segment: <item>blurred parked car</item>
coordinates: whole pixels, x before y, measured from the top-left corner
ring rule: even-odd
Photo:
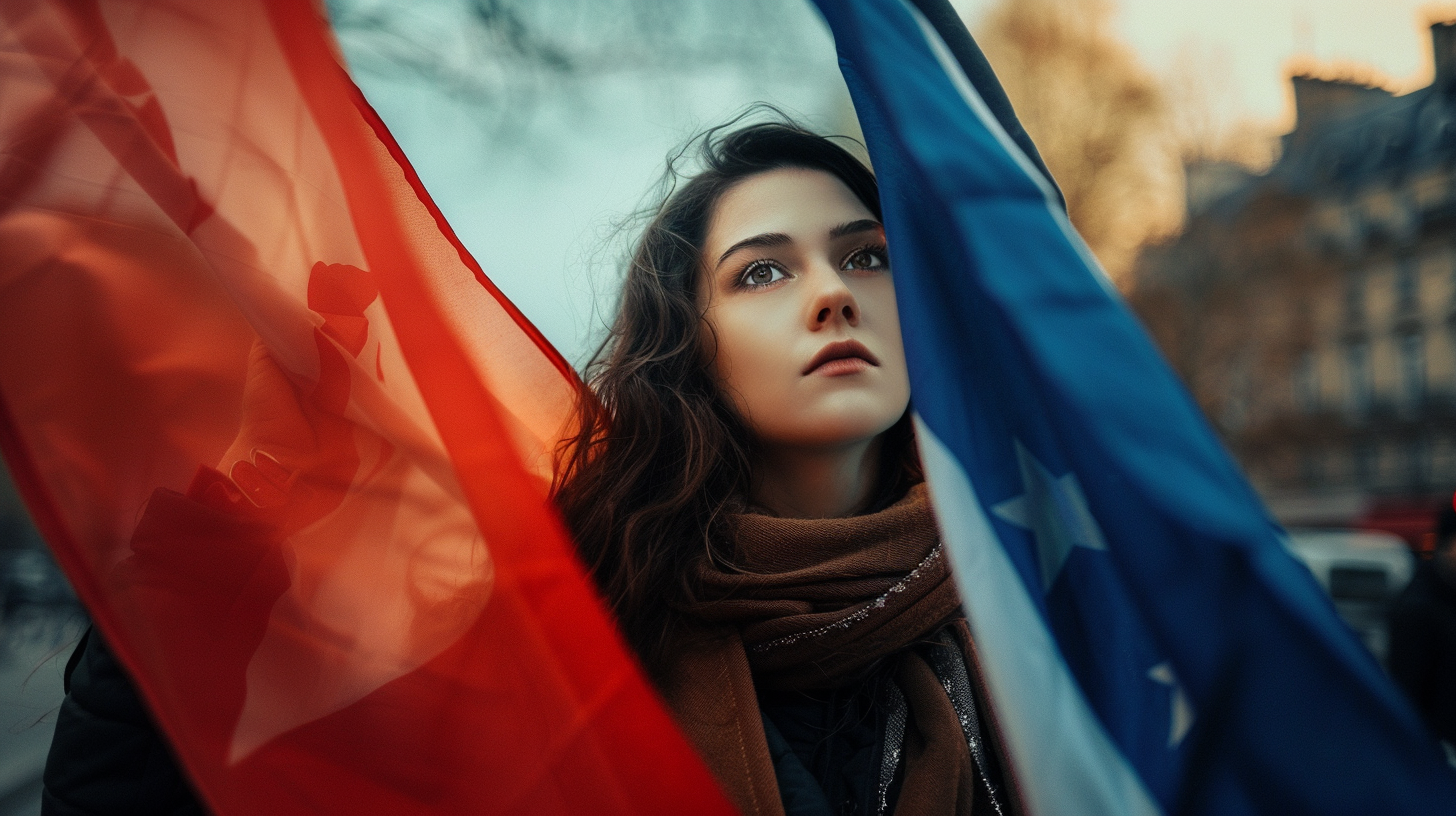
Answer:
[[[1389,533],[1355,530],[1291,529],[1286,543],[1293,553],[1309,568],[1323,588],[1329,593],[1339,614],[1381,661],[1385,660],[1389,639],[1386,617],[1387,606],[1412,578],[1415,565],[1414,555],[1402,539]]]

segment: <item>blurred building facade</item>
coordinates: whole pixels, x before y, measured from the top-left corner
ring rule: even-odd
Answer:
[[[1417,544],[1437,501],[1456,487],[1456,79],[1456,22],[1431,26],[1436,71],[1431,86],[1400,96],[1356,83],[1302,76],[1292,78],[1298,124],[1283,138],[1282,156],[1267,173],[1254,175],[1236,165],[1208,162],[1188,167],[1188,222],[1179,237],[1144,251],[1136,267],[1130,301],[1273,510],[1288,525],[1348,525],[1390,529]]]

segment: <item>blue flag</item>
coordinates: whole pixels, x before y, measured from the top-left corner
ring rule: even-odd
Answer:
[[[1173,814],[1423,814],[1456,812],[1456,778],[1414,711],[1335,612],[1313,577],[1281,544],[1281,531],[1068,222],[1060,197],[985,62],[945,0],[816,0],[831,28],[878,178],[912,383],[918,438],[942,532],[954,563],[1015,776],[1033,816]]]

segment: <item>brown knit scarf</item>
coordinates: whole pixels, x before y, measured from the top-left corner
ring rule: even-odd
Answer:
[[[963,651],[971,647],[923,484],[882,512],[844,519],[804,520],[745,513],[731,519],[738,571],[701,564],[698,577],[704,599],[686,610],[694,625],[683,635],[663,691],[679,722],[745,816],[782,816],[783,812],[757,703],[755,684],[792,689],[825,688],[846,682],[880,659],[895,660],[894,678],[907,703],[908,720],[902,756],[906,771],[895,810],[896,816],[965,816],[983,795],[959,718],[939,678],[923,655],[936,632],[952,622]]]

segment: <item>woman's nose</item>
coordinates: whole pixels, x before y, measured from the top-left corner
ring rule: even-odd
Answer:
[[[825,275],[824,283],[817,289],[809,310],[809,327],[812,332],[832,326],[840,322],[852,327],[858,325],[860,317],[858,305],[851,290],[847,287],[841,276],[836,273],[829,273]]]

